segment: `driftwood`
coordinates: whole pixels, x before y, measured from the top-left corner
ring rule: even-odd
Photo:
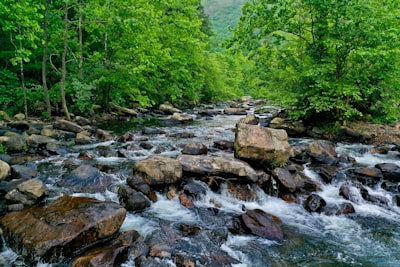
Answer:
[[[110,102],[109,105],[109,107],[118,111],[125,114],[136,116],[138,115],[138,112],[136,110],[130,109],[123,107],[115,105],[114,103]]]

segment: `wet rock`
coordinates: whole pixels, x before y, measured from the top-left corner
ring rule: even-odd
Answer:
[[[142,129],[143,134],[152,135],[159,134],[163,134],[166,132],[162,130],[157,128],[151,127],[144,127],[143,131]]]
[[[127,180],[127,184],[134,189],[145,194],[148,198],[154,202],[157,201],[157,197],[155,193],[151,190],[150,186],[147,184],[145,180],[142,176],[135,175],[131,177],[128,177]]]
[[[383,175],[383,178],[392,182],[400,182],[400,166],[396,164],[392,163],[383,163],[381,164],[376,164],[375,167],[381,171]]]
[[[238,121],[238,123],[242,123],[252,125],[257,125],[259,122],[259,118],[253,114],[249,114],[247,115],[243,118]]]
[[[357,203],[361,200],[361,196],[360,193],[357,188],[353,187],[349,184],[347,183],[343,183],[339,189],[339,195],[343,197],[344,199],[349,200],[352,202]]]
[[[196,261],[195,257],[194,257],[187,253],[178,253],[180,254],[176,254],[175,257],[176,266],[179,267],[196,267]]]
[[[326,205],[326,201],[323,198],[316,194],[312,194],[308,196],[304,203],[304,207],[307,211],[312,212],[322,212],[322,211]]]
[[[121,136],[117,138],[118,142],[129,142],[134,140],[134,134],[132,132],[128,132],[126,133]]]
[[[169,123],[173,125],[184,124],[189,123],[194,121],[193,116],[192,116],[188,114],[178,113],[176,112],[171,115],[172,116],[166,117],[168,118],[166,119],[171,121]]]
[[[182,206],[183,206],[189,209],[193,209],[195,207],[192,200],[184,193],[180,193],[179,196],[179,200]]]
[[[361,187],[359,188],[362,198],[365,199],[365,200],[376,204],[380,204],[386,206],[389,204],[389,200],[385,197],[381,195],[375,194],[371,194],[368,190],[368,189],[363,186],[359,186]]]
[[[245,162],[237,159],[231,158],[216,157],[208,156],[185,155],[181,155],[176,159],[182,164],[182,168],[185,173],[192,174],[201,175],[230,177],[245,178],[243,179],[253,182],[257,182],[258,176],[254,169],[248,164]]]
[[[360,182],[365,185],[373,187],[374,186],[380,181],[382,180],[383,176],[382,172],[377,168],[370,167],[368,168],[355,168],[351,169],[346,172],[347,176],[352,179]]]
[[[272,173],[273,175],[280,183],[284,188],[290,192],[292,192],[296,191],[297,186],[289,171],[285,168],[275,168]]]
[[[192,180],[190,181],[184,185],[183,189],[185,193],[194,198],[199,198],[201,194],[202,195],[205,194],[208,188],[204,183],[197,181]]]
[[[142,176],[148,185],[160,185],[176,183],[180,181],[182,177],[182,167],[181,163],[177,160],[166,156],[156,155],[140,161],[135,164],[134,171],[135,175]]]
[[[53,127],[56,129],[58,129],[70,132],[78,133],[84,130],[83,129],[80,125],[79,125],[76,123],[62,119],[55,122],[54,121]]]
[[[80,152],[78,156],[79,159],[82,160],[88,160],[96,158],[96,155],[91,151],[86,150],[81,152]]]
[[[159,110],[165,114],[167,115],[171,115],[175,113],[179,113],[182,112],[178,109],[169,104],[162,104],[159,106]]]
[[[37,171],[38,170],[22,165],[12,165],[11,168],[11,177],[14,179],[18,179],[27,180],[36,177]]]
[[[114,139],[115,138],[114,134],[109,131],[106,131],[101,129],[97,129],[95,133],[94,134],[95,137],[101,141],[110,141]]]
[[[151,246],[150,247],[149,256],[153,257],[164,258],[170,258],[172,253],[173,249],[172,247],[166,244],[155,244]]]
[[[60,262],[73,256],[78,252],[112,236],[117,233],[125,218],[126,214],[126,210],[118,204],[111,202],[105,202],[89,198],[73,197],[62,197],[53,202],[30,207],[21,211],[12,212],[1,218],[0,223],[9,246],[20,255],[28,262],[36,265],[37,261],[52,262]]]
[[[280,129],[285,130],[288,134],[290,136],[295,136],[293,137],[305,135],[306,130],[307,130],[302,121],[293,121],[289,119],[278,117],[274,117],[269,124],[269,127],[275,129]]]
[[[94,167],[89,165],[83,164],[78,167],[72,171],[68,174],[64,176],[60,182],[58,182],[58,185],[67,189],[73,192],[83,192],[90,193],[105,192],[108,186],[112,185],[113,179],[111,176],[104,174]]]
[[[283,238],[282,224],[281,220],[277,217],[273,215],[267,213],[259,209],[254,210],[250,210],[240,216],[244,228],[247,233],[255,235],[271,240],[277,241],[281,241]]]
[[[256,189],[248,184],[240,184],[228,182],[226,183],[227,185],[228,191],[231,195],[240,200],[245,201],[251,201],[256,199],[257,197],[257,193]]]
[[[320,168],[319,167],[318,173],[322,179],[325,183],[331,183],[333,179],[334,180],[336,176],[336,172],[337,168],[336,166],[324,166]]]
[[[279,130],[267,128],[262,128],[258,126],[245,124],[237,124],[237,128],[234,145],[235,151],[235,157],[246,161],[253,165],[253,164],[261,167],[281,166],[287,163],[289,157],[293,155],[292,149],[288,142],[288,138],[287,133],[283,130]]]
[[[141,144],[140,142],[140,147],[147,150],[151,150],[154,146],[149,143],[142,142]]]
[[[20,203],[28,206],[33,205],[45,197],[49,193],[47,188],[45,184],[41,180],[37,179],[30,179],[19,184],[17,187],[6,194],[5,198],[8,202],[13,203]]]
[[[356,213],[355,212],[354,206],[350,203],[345,202],[347,203],[342,203],[336,213],[336,215],[344,215]]]
[[[186,139],[193,138],[197,136],[193,133],[183,132],[181,133],[173,133],[166,135],[169,137],[177,138]]]
[[[0,181],[5,179],[10,175],[11,171],[11,169],[8,163],[4,162],[5,161],[0,160]]]
[[[119,266],[128,260],[129,253],[129,249],[134,243],[138,239],[140,239],[140,234],[134,230],[130,230],[122,233],[116,238],[102,246],[91,249],[80,256],[73,261],[72,267],[81,267],[94,266],[98,267]]]
[[[118,191],[119,201],[122,206],[128,211],[138,211],[148,208],[146,207],[150,207],[151,203],[147,197],[143,194],[131,188],[125,186],[121,186]]]
[[[316,162],[325,164],[332,165],[336,164],[337,160],[337,155],[334,144],[328,141],[322,140],[317,140],[312,142],[309,146],[309,150],[310,154]]]
[[[84,132],[77,133],[75,140],[75,144],[81,145],[90,144],[94,142],[90,136],[90,133],[86,131],[82,131]]]
[[[195,155],[205,155],[208,153],[208,149],[204,144],[196,142],[190,142],[186,144],[182,150],[182,154]]]
[[[247,112],[245,108],[239,108],[231,107],[229,108],[225,108],[224,110],[224,114],[229,115],[247,115]]]
[[[226,140],[217,140],[219,141],[214,141],[214,147],[221,150],[233,151],[234,147],[234,142]]]

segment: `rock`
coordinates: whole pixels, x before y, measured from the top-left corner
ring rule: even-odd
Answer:
[[[17,152],[24,152],[26,149],[26,137],[17,133],[11,132],[6,132],[4,136],[0,136],[0,143],[6,148],[8,153]]]
[[[180,124],[184,124],[189,123],[193,121],[193,117],[191,115],[187,114],[186,114],[175,112],[170,116],[166,119],[172,120],[172,122],[170,122],[170,125]]]
[[[321,212],[326,205],[326,201],[323,198],[316,194],[312,194],[308,196],[304,203],[304,207],[307,211],[312,212]]]
[[[0,181],[6,179],[11,173],[11,169],[8,163],[4,162],[5,161],[0,160]]]
[[[150,247],[149,256],[153,257],[164,258],[170,258],[173,251],[173,248],[170,246],[166,244],[155,244],[151,246]]]
[[[234,147],[234,142],[226,140],[221,140],[217,141],[214,141],[214,147],[221,150],[233,151]]]
[[[257,125],[259,122],[259,118],[257,117],[253,114],[249,114],[247,115],[243,118],[238,121],[238,123],[242,123],[252,125]]]
[[[55,129],[51,127],[46,127],[41,130],[40,135],[49,137],[54,138],[58,140],[62,139],[65,140],[75,138],[76,134],[77,133],[71,132],[70,132],[58,129]]]
[[[250,210],[240,216],[243,225],[246,230],[245,232],[265,238],[271,240],[277,241],[281,241],[283,238],[282,224],[281,220],[277,217],[273,215],[267,213],[259,209],[254,210]]]
[[[0,120],[11,121],[11,118],[10,117],[5,111],[1,110],[0,111]]]
[[[343,183],[339,189],[339,195],[343,197],[344,199],[349,200],[355,203],[359,203],[361,199],[361,196],[359,191],[354,187],[353,187],[347,183]]]
[[[208,149],[204,144],[195,142],[190,142],[186,144],[182,150],[182,154],[195,155],[205,155],[208,153]]]
[[[349,169],[346,173],[348,177],[354,180],[360,181],[362,184],[373,187],[374,186],[380,181],[383,179],[383,175],[381,171],[377,168],[370,167],[368,168],[357,168]]]
[[[290,192],[292,192],[296,191],[297,186],[292,176],[288,170],[284,168],[275,168],[272,173],[273,175],[279,182],[284,188]]]
[[[336,213],[336,215],[345,215],[355,213],[355,211],[354,206],[350,203],[349,203],[345,202],[347,203],[342,203]]]
[[[137,231],[133,230],[129,230],[120,234],[117,238],[107,243],[102,246],[91,249],[80,256],[73,261],[72,267],[81,267],[94,266],[98,267],[119,266],[128,260],[129,252],[129,248],[133,245],[136,240],[140,239],[140,235]]]
[[[239,184],[235,183],[227,182],[227,185],[229,193],[236,198],[243,201],[253,201],[257,199],[257,192],[255,188],[247,184]]]
[[[11,168],[11,178],[14,179],[28,180],[36,177],[37,171],[36,169],[22,165],[12,165]]]
[[[54,121],[53,127],[56,129],[62,130],[70,132],[78,133],[84,130],[83,129],[80,125],[79,125],[76,123],[62,119],[55,122]]]
[[[281,166],[286,164],[290,156],[293,156],[293,151],[288,142],[288,138],[287,133],[283,130],[279,130],[267,128],[262,128],[259,126],[244,124],[237,124],[237,128],[234,145],[236,158],[241,159],[250,163],[264,168]]]
[[[371,194],[368,190],[368,189],[363,186],[360,186],[359,188],[362,198],[366,200],[367,201],[377,204],[380,204],[386,206],[389,204],[389,200],[385,197],[381,195],[375,194]]]
[[[247,115],[247,112],[245,108],[235,108],[231,107],[229,108],[225,108],[224,110],[224,114],[227,115]]]
[[[398,164],[390,163],[384,163],[380,164],[376,164],[375,167],[381,171],[383,175],[383,178],[392,182],[396,182],[394,183],[400,182],[400,166],[396,165]]]
[[[135,118],[138,114],[139,113],[135,110],[119,106],[114,104],[115,103],[109,102],[109,107],[116,110],[121,113],[132,116],[135,116]]]
[[[198,198],[202,195],[206,194],[206,193],[208,189],[207,185],[201,182],[193,180],[192,180],[185,184],[183,188],[183,189],[186,194],[194,198]]]
[[[34,205],[48,194],[48,190],[45,184],[41,180],[37,179],[31,179],[21,183],[14,189],[6,194],[5,198],[8,202],[13,203],[21,203],[25,205]]]
[[[231,178],[241,178],[250,182],[255,182],[258,180],[258,176],[256,172],[250,165],[243,161],[236,159],[232,158],[228,158],[207,156],[185,155],[180,155],[177,159],[182,165],[183,171],[190,174],[204,175],[211,176],[219,176]]]
[[[122,206],[128,211],[139,211],[144,209],[148,207],[150,207],[151,203],[147,197],[143,194],[131,188],[125,186],[121,186],[118,191],[119,201]]]
[[[167,115],[171,115],[175,113],[181,113],[181,111],[180,110],[176,108],[171,105],[167,104],[162,104],[159,106],[159,110],[165,114]]]
[[[335,148],[335,146],[331,142],[323,140],[318,140],[311,142],[309,146],[310,154],[313,158],[315,160],[319,163],[322,163],[330,165],[334,165],[337,161],[337,154]]]
[[[89,144],[93,143],[93,141],[88,132],[86,131],[82,131],[84,132],[77,133],[75,141],[75,144],[82,145]]]
[[[94,135],[95,137],[101,141],[110,141],[114,139],[115,138],[114,134],[108,131],[103,130],[101,129],[97,129]]]
[[[142,176],[139,176],[135,175],[132,177],[128,177],[127,180],[127,184],[134,189],[140,192],[141,192],[151,199],[153,202],[157,201],[157,197],[155,193],[152,191],[150,187],[146,182]]]
[[[50,137],[45,136],[41,135],[35,135],[35,134],[29,136],[27,142],[30,147],[37,148],[42,148],[47,146],[47,144],[51,143],[55,144],[59,144],[59,142],[57,140]]]
[[[180,181],[182,177],[182,168],[181,163],[177,160],[166,156],[156,155],[143,160],[139,161],[135,164],[134,171],[134,175],[142,176],[145,180],[147,184],[152,185],[160,185],[176,183]]]
[[[53,262],[60,262],[73,256],[78,252],[112,236],[117,233],[125,218],[126,214],[126,210],[119,205],[113,202],[105,202],[89,198],[75,197],[64,196],[51,203],[47,203],[30,207],[21,211],[12,212],[1,218],[0,223],[7,241],[10,247],[28,262],[33,265],[40,261],[52,263]]]
[[[81,126],[86,126],[91,124],[91,121],[87,118],[80,116],[76,116],[74,119],[76,123],[77,123]]]
[[[64,176],[60,182],[58,182],[58,186],[64,187],[72,192],[81,192],[90,193],[105,192],[108,186],[112,184],[113,180],[112,176],[106,175],[101,172],[96,168],[89,165],[83,164],[78,167],[72,171],[68,174]]]
[[[191,199],[189,199],[187,195],[184,193],[180,193],[179,196],[179,200],[182,206],[183,206],[189,209],[194,209],[195,206],[194,205]]]
[[[19,114],[15,114],[13,118],[18,121],[22,121],[26,119],[25,115],[21,113],[17,113]]]
[[[279,117],[276,117],[271,120],[269,127],[270,127],[274,129],[282,129],[286,131],[289,136],[291,136],[295,137],[304,135],[306,131],[307,130],[302,121],[291,121],[291,120]]]

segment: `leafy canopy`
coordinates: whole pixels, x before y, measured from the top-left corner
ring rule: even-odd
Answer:
[[[400,90],[400,10],[400,1],[328,0],[324,1],[314,0],[254,0],[245,4],[239,24],[228,44],[233,50],[242,52],[255,61],[260,87],[264,94],[278,102],[291,108],[291,113],[294,117],[312,120],[318,119],[343,121],[370,115],[376,120],[391,121],[399,118]]]

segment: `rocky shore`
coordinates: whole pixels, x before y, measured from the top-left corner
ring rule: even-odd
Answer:
[[[118,135],[98,127],[99,118],[92,120],[76,116],[73,122],[60,119],[50,123],[26,120],[21,116],[10,118],[3,116],[4,120],[0,121],[0,144],[5,153],[0,155],[0,193],[2,197],[0,212],[0,226],[6,242],[21,258],[27,265],[40,262],[61,263],[69,266],[118,266],[129,259],[134,261],[136,266],[158,266],[158,259],[170,259],[178,266],[230,266],[238,262],[220,248],[230,234],[253,235],[278,242],[285,242],[285,222],[275,215],[269,214],[259,209],[249,209],[244,206],[241,213],[229,213],[219,209],[221,203],[212,202],[210,208],[198,207],[195,203],[208,189],[218,193],[225,187],[234,198],[246,201],[256,198],[258,190],[292,203],[300,204],[306,211],[333,215],[346,215],[355,213],[353,205],[361,200],[384,206],[393,202],[400,206],[400,166],[393,163],[378,164],[373,168],[360,166],[354,159],[337,153],[334,141],[367,143],[372,144],[371,153],[400,152],[400,131],[398,126],[388,126],[352,124],[341,128],[336,136],[332,136],[314,127],[306,127],[300,122],[291,122],[279,116],[279,109],[273,107],[268,114],[256,112],[267,108],[266,102],[245,98],[241,101],[231,102],[229,107],[223,110],[210,106],[199,107],[194,114],[188,114],[169,105],[163,105],[152,115],[161,118],[166,125],[188,124],[198,119],[210,119],[219,114],[244,116],[236,123],[234,140],[220,140],[210,147],[198,142],[191,141],[191,133],[173,136],[185,140],[177,157],[164,154],[162,147],[155,154],[135,162],[125,181],[117,180],[115,175],[119,170],[109,166],[91,163],[94,157],[109,156],[128,159],[131,150],[151,149],[145,140],[155,134],[173,135],[167,128],[143,127],[137,139],[137,132],[131,131]],[[145,240],[136,230],[119,231],[128,213],[141,213],[157,202],[160,195],[173,199],[179,199],[180,204],[198,217],[197,223],[160,224],[159,231],[149,240]],[[37,162],[53,156],[55,162],[71,153],[75,145],[103,144],[108,141],[127,144],[115,151],[104,145],[78,153],[79,164],[63,160],[64,170],[53,186],[49,187],[45,178],[37,176]],[[319,194],[322,184],[308,177],[304,170],[305,165],[320,175],[324,184],[341,183],[340,195],[346,201],[340,206],[329,205]],[[71,195],[75,193],[97,193],[110,190],[118,194],[119,203]],[[387,196],[373,194],[367,189],[378,185],[387,192]],[[314,137],[310,142],[291,142],[289,137]],[[120,115],[138,116],[138,111],[117,109]],[[54,188],[63,188],[61,193]],[[199,246],[193,245],[195,239]]]

